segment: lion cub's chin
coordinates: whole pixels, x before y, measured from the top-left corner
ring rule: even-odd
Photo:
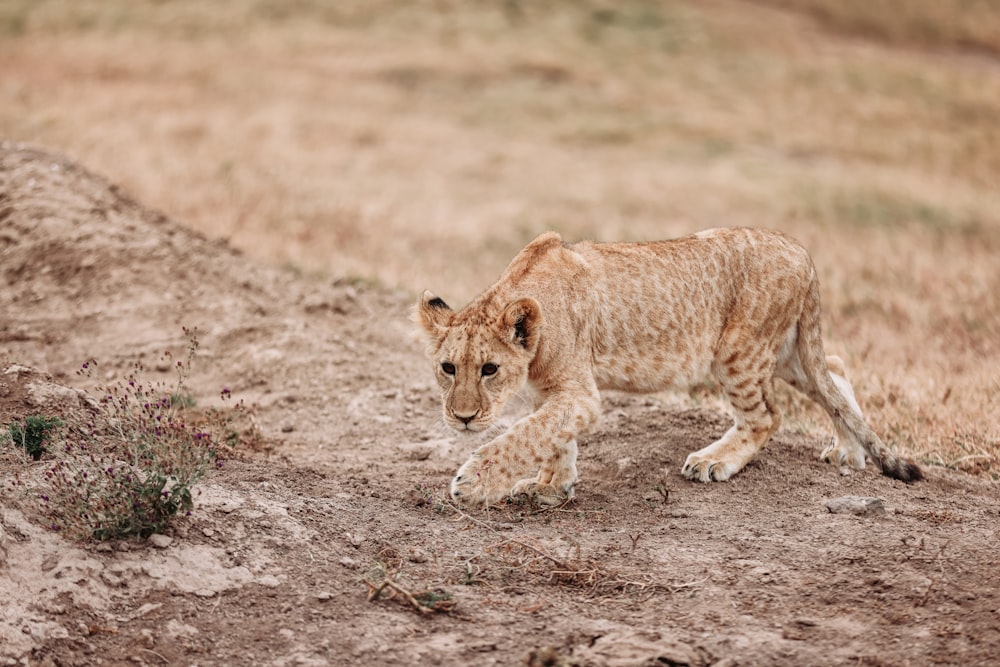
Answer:
[[[493,421],[485,422],[474,422],[467,424],[460,421],[446,420],[448,426],[462,435],[475,435],[489,430],[493,425]]]

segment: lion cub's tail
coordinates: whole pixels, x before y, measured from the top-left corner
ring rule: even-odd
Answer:
[[[865,421],[850,384],[847,380],[842,361],[837,357],[825,357],[821,335],[819,290],[817,278],[813,271],[802,314],[799,320],[798,353],[801,366],[813,391],[806,392],[822,406],[831,417],[839,437],[850,439],[854,445],[860,445],[872,460],[878,463],[884,475],[909,483],[921,480],[923,476],[921,469],[911,460],[900,458],[886,446]],[[863,455],[855,446],[847,448],[855,451],[860,461],[850,461],[858,468],[864,467]]]

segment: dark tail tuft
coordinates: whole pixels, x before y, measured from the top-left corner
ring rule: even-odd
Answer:
[[[906,483],[911,483],[919,481],[924,478],[923,473],[917,464],[910,460],[897,458],[887,461],[883,461],[882,466],[882,470],[883,474],[889,477],[900,480]]]

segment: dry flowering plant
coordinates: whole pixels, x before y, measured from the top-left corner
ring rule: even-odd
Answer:
[[[175,515],[192,512],[196,484],[213,467],[222,466],[220,455],[230,450],[239,436],[230,426],[243,405],[230,405],[232,398],[229,388],[220,390],[225,408],[205,411],[193,410],[193,401],[185,386],[198,345],[196,332],[184,329],[188,342],[186,358],[175,361],[168,352],[165,356],[177,372],[174,384],[146,381],[143,366],[137,362],[126,376],[111,384],[98,385],[95,393],[90,394],[89,407],[63,417],[65,422],[41,463],[44,467],[40,475],[19,476],[18,483],[38,499],[40,511],[49,526],[71,538],[104,540],[134,536],[145,537],[163,530]],[[97,362],[89,359],[77,372],[91,379]]]

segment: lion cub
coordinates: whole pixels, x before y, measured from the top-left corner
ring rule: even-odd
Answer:
[[[594,427],[601,415],[600,388],[646,393],[689,384],[710,374],[720,385],[734,412],[734,425],[718,441],[688,455],[681,472],[685,477],[703,482],[726,480],[742,469],[761,449],[781,423],[773,395],[773,377],[784,380],[820,404],[832,418],[838,438],[821,455],[822,460],[863,470],[866,454],[878,463],[885,475],[908,482],[922,479],[921,471],[913,462],[896,457],[865,422],[839,357],[825,357],[820,332],[820,302],[816,271],[806,250],[783,234],[757,229],[715,229],[672,241],[634,244],[564,243],[557,233],[542,233],[516,256],[496,283],[459,312],[428,291],[418,300],[415,318],[430,337],[426,355],[433,361],[447,424],[460,431],[481,431],[489,427],[511,395],[528,382],[536,391],[535,410],[496,438],[475,450],[453,478],[451,496],[463,504],[491,504],[509,495],[528,494],[543,504],[557,504],[572,496],[577,477],[577,436]]]

